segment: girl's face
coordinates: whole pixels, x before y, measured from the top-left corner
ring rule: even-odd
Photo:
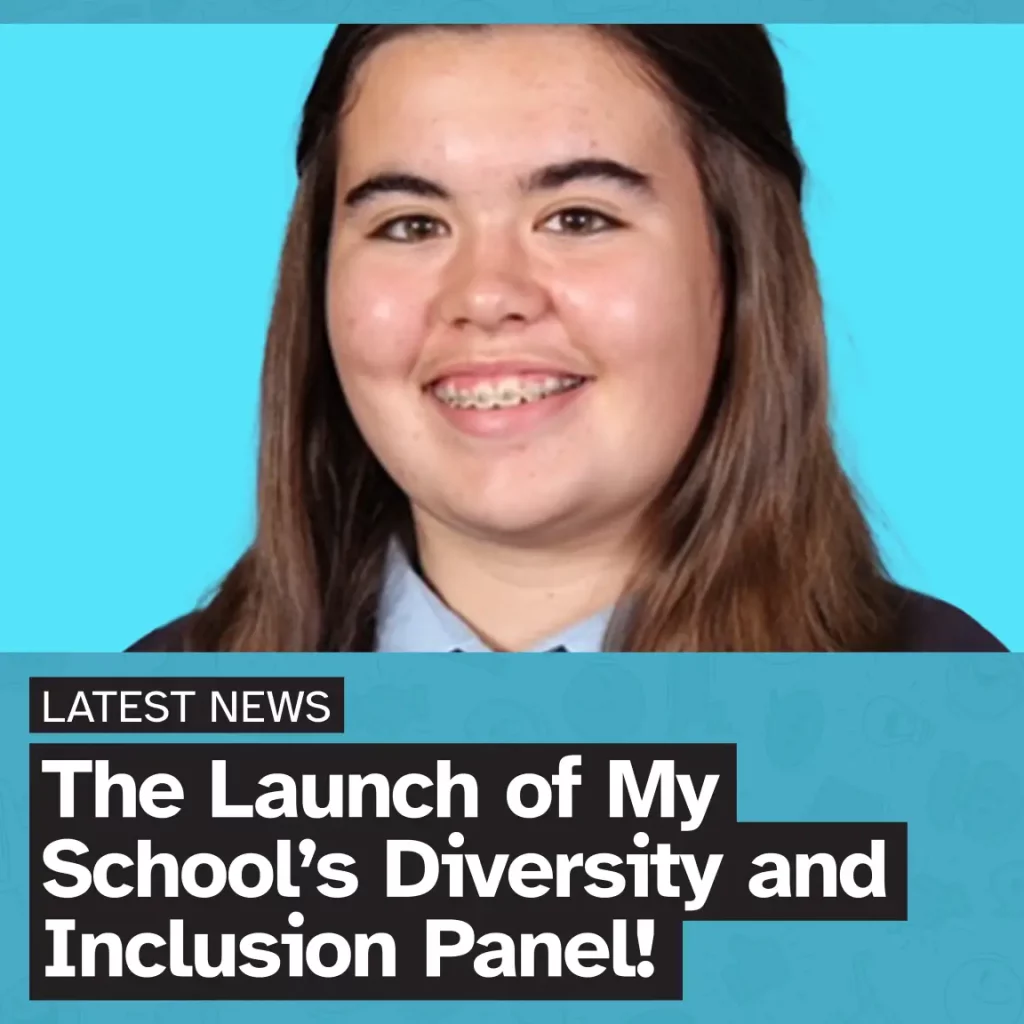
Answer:
[[[372,53],[358,78],[354,102],[342,123],[336,206],[328,270],[328,327],[336,367],[353,415],[372,450],[410,499],[420,526],[432,522],[485,539],[530,545],[629,529],[666,482],[695,432],[703,410],[717,357],[721,320],[718,268],[697,174],[674,111],[625,55],[590,29],[573,27],[498,27],[477,31],[428,31],[396,38]]]

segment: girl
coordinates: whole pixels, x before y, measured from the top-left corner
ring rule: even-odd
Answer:
[[[889,579],[831,438],[821,301],[801,211],[803,168],[791,136],[782,73],[761,26],[358,26],[338,27],[306,103],[297,154],[299,183],[284,247],[263,370],[257,535],[207,606],[149,635],[133,651],[767,651],[1002,650],[1000,643],[958,609],[902,589]]]

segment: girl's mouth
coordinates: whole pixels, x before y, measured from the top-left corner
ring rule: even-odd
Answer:
[[[523,375],[507,375],[500,378],[471,380],[452,377],[443,378],[430,385],[429,390],[441,403],[453,409],[487,411],[507,409],[522,405],[538,403],[555,396],[577,389],[587,382],[588,378],[576,375],[527,374]]]

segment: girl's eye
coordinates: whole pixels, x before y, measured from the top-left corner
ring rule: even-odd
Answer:
[[[373,232],[371,237],[402,243],[414,243],[442,236],[447,232],[446,226],[436,218],[425,215],[409,215],[395,218],[385,223]]]
[[[586,208],[570,208],[558,212],[545,222],[554,233],[574,235],[588,235],[600,233],[622,226],[622,222],[605,214]]]

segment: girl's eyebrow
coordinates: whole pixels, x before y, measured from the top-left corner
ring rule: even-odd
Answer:
[[[552,191],[577,181],[596,180],[613,183],[630,190],[654,197],[654,187],[650,176],[630,166],[612,159],[588,157],[543,166],[530,174],[519,184],[523,192]],[[447,200],[452,198],[450,191],[440,184],[416,174],[404,171],[390,171],[372,175],[346,193],[343,205],[352,209],[386,194],[401,194],[424,198]]]
[[[557,189],[567,184],[583,180],[598,180],[613,183],[633,191],[654,195],[653,183],[650,176],[630,166],[612,159],[591,157],[576,159],[540,168],[529,176],[523,186],[524,192],[540,191]]]
[[[344,203],[347,208],[354,208],[385,194],[404,194],[424,198],[432,198],[446,200],[451,198],[451,194],[439,184],[417,175],[404,172],[386,172],[373,175],[346,193]]]

